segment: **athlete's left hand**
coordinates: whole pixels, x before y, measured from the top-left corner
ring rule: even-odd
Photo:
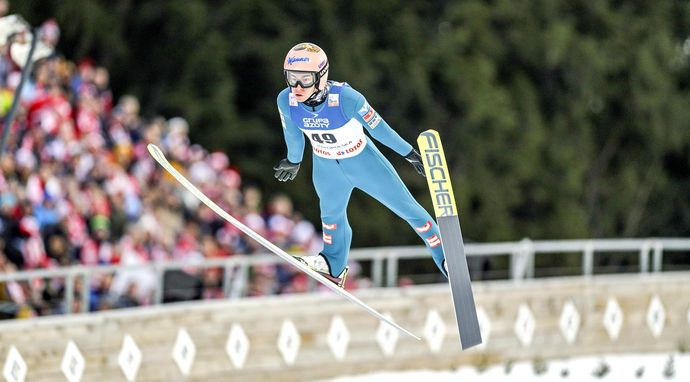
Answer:
[[[405,156],[405,159],[412,164],[412,165],[419,174],[425,177],[426,177],[423,162],[421,157],[419,153],[413,148],[411,152]]]

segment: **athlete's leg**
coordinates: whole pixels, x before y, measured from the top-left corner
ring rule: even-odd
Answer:
[[[387,159],[372,145],[368,145],[362,153],[353,159],[357,159],[357,163],[352,163],[354,167],[364,166],[360,168],[352,168],[360,175],[354,180],[355,186],[375,198],[407,222],[424,241],[438,267],[442,273],[447,274],[443,265],[445,259],[441,243],[440,232],[436,223],[430,215],[414,198]]]
[[[339,163],[335,160],[322,158],[314,156],[313,181],[316,191],[319,197],[322,225],[324,246],[322,252],[329,265],[331,276],[338,277],[346,267],[352,238],[352,231],[347,220],[346,209],[352,191],[354,187],[343,171]]]

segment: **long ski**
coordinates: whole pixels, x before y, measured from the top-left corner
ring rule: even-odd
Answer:
[[[337,294],[356,304],[373,316],[415,339],[421,340],[421,338],[400,326],[390,319],[377,311],[345,290],[339,287],[322,275],[302,263],[253,230],[242,223],[221,208],[198,189],[170,164],[161,150],[155,144],[148,144],[148,150],[152,157],[186,189],[217,214],[265,247],[267,249],[319,282]]]
[[[455,199],[445,156],[439,135],[435,130],[427,130],[419,135],[417,142],[424,162],[426,177],[441,235],[441,241],[448,269],[448,274],[462,349],[464,350],[482,343],[481,336],[472,289]]]

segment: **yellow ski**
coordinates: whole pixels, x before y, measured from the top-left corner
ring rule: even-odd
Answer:
[[[419,135],[417,141],[422,159],[438,225],[441,233],[441,240],[447,267],[449,279],[461,344],[463,350],[482,343],[481,336],[472,289],[455,199],[447,163],[439,135],[435,130],[427,130]]]

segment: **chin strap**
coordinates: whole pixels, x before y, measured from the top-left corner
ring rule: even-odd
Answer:
[[[308,99],[303,102],[306,105],[310,107],[315,107],[319,105],[324,102],[329,92],[330,86],[328,82],[323,90],[318,90],[311,95]]]

